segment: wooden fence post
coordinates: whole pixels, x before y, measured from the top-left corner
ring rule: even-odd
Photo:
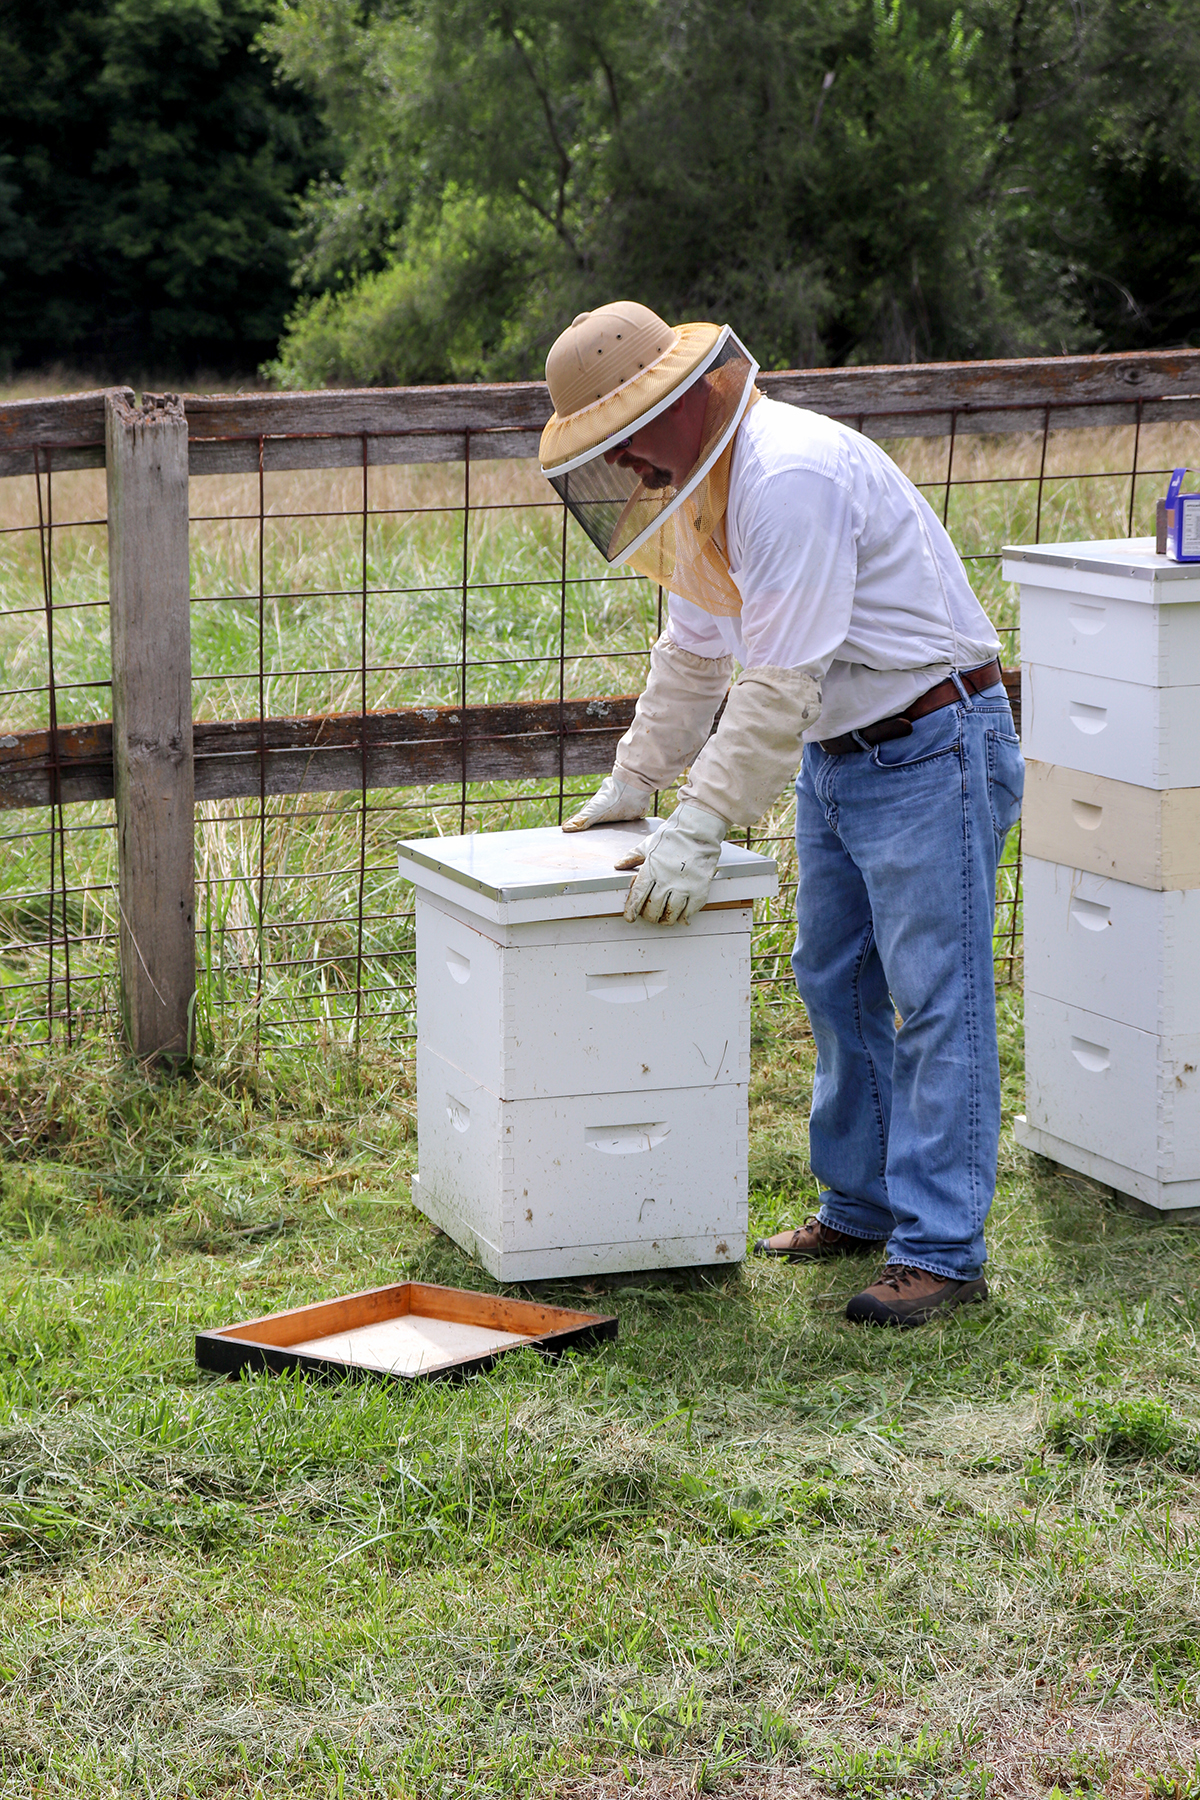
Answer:
[[[106,446],[113,695],[113,760],[118,842],[122,1006],[129,1045],[137,1058],[184,1062],[192,1053],[195,974],[194,776],[189,599],[188,491],[188,429],[183,407],[175,396],[146,396],[140,409],[119,393],[106,396]]]

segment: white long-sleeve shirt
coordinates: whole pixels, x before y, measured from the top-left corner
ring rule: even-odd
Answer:
[[[725,525],[730,572],[743,600],[740,617],[716,617],[674,594],[669,595],[670,636],[681,647],[708,659],[732,654],[743,668],[768,666],[807,670],[822,687],[822,711],[805,740],[827,739],[897,713],[954,669],[977,667],[999,654],[999,642],[947,533],[920,492],[873,441],[824,416],[763,398],[749,411],[736,436]]]

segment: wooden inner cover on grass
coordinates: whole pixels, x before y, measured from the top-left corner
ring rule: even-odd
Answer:
[[[408,1282],[308,1305],[197,1335],[197,1359],[210,1368],[230,1366],[226,1355],[213,1356],[211,1348],[220,1340],[247,1348],[244,1366],[282,1367],[295,1361],[410,1376],[475,1363],[524,1344],[571,1346],[569,1341],[586,1333],[587,1339],[615,1336],[616,1319],[572,1309],[416,1282]]]

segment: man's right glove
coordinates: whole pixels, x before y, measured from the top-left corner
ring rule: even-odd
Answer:
[[[696,804],[684,803],[639,847],[615,865],[619,869],[638,868],[625,900],[624,918],[631,923],[640,918],[649,923],[670,925],[689,920],[705,906],[728,828],[725,821]]]

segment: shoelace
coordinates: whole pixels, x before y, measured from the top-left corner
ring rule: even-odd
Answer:
[[[906,1287],[918,1281],[925,1272],[903,1265],[890,1265],[878,1285],[890,1287],[899,1293]]]

